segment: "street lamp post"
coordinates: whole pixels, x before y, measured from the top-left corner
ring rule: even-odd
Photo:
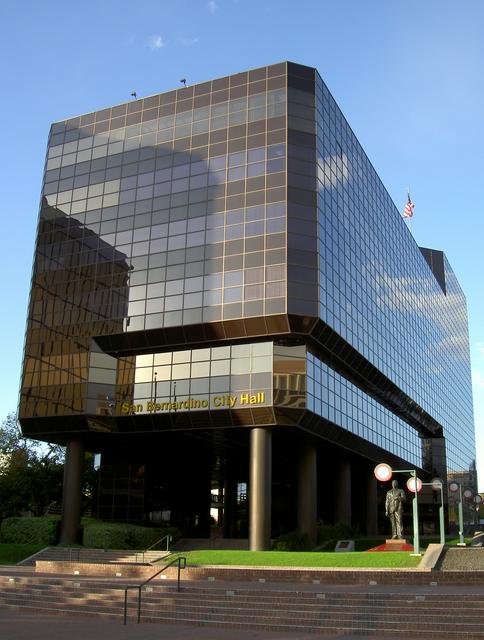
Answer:
[[[426,483],[420,482],[420,486],[431,486],[434,491],[439,491],[440,489],[441,500],[439,508],[439,521],[440,543],[445,545],[445,537],[444,514],[443,489],[443,485],[442,481],[438,478],[434,478],[430,483]],[[408,489],[412,492],[414,491],[413,485],[414,484],[410,482],[414,479],[410,478],[407,484]]]
[[[464,541],[464,532],[463,509],[463,497],[467,499],[473,498],[475,504],[479,504],[481,500],[480,496],[478,494],[474,495],[473,491],[471,489],[467,488],[462,492],[462,483],[452,482],[448,486],[449,491],[455,493],[459,492],[458,514],[459,520],[459,541],[458,546],[466,546],[466,543]]]
[[[481,496],[477,493],[474,497],[473,499],[475,506],[476,514],[475,519],[475,523],[478,527],[479,523],[479,516],[480,504],[482,500]]]
[[[414,555],[420,555],[419,533],[418,512],[418,493],[420,490],[422,485],[421,480],[417,477],[417,473],[415,469],[407,470],[409,469],[394,470],[390,465],[383,463],[376,465],[374,470],[374,474],[377,480],[384,482],[390,481],[393,473],[406,473],[411,475],[411,477],[407,483],[407,487],[409,488],[409,481],[415,488],[414,497],[412,502],[413,524],[414,550]]]
[[[434,478],[431,483],[433,490],[436,491],[440,490],[441,502],[439,508],[439,516],[440,538],[440,543],[445,545],[445,535],[444,512],[443,482],[438,478]]]
[[[465,546],[464,537],[463,511],[462,500],[462,485],[459,483],[453,482],[448,485],[449,492],[450,491],[453,493],[459,492],[458,514],[459,522],[459,546]]]

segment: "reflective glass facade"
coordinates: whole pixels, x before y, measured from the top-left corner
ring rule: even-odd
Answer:
[[[109,452],[110,477],[131,477],[131,471],[115,472],[116,456],[136,450],[136,469],[144,467],[143,451],[176,430],[188,450],[188,433],[198,430],[210,449],[207,459],[226,460],[237,450],[239,481],[246,484],[247,427],[271,427],[285,455],[308,432],[320,446],[342,447],[361,460],[402,462],[432,472],[467,472],[475,457],[475,450],[465,298],[443,253],[419,248],[324,83],[314,69],[290,63],[281,63],[126,103],[54,124],[50,133],[42,195],[26,340],[19,418],[26,435],[67,443],[74,433],[91,451]],[[137,513],[151,495],[137,487]],[[213,463],[212,474],[221,474],[222,462]]]
[[[318,196],[319,316],[372,364],[410,399],[441,426],[447,442],[447,463],[450,469],[470,469],[475,456],[475,447],[466,304],[462,291],[446,259],[440,277],[430,269],[376,173],[320,77],[316,74]],[[413,436],[403,436],[402,449],[415,454],[409,460],[423,467]],[[402,427],[388,426],[381,429],[381,437],[388,442],[402,441]],[[365,410],[369,410],[373,403],[370,399]]]

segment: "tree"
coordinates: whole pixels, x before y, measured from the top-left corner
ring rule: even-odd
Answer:
[[[15,413],[10,412],[0,426],[0,520],[7,517],[20,515],[25,512],[29,512],[35,515],[44,515],[51,503],[60,503],[62,495],[64,449],[58,445],[33,441],[22,436]]]

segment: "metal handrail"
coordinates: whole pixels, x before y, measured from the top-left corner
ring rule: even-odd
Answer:
[[[75,560],[80,561],[80,557],[81,549],[80,547],[69,547],[69,562],[73,562]],[[77,558],[74,559],[73,556],[75,551],[77,551]]]
[[[144,554],[152,549],[160,543],[164,541],[166,539],[167,543],[166,544],[166,550],[168,553],[169,549],[169,545],[173,540],[172,534],[168,534],[157,540],[150,546],[146,549],[141,552],[142,556],[142,562],[144,562]],[[138,551],[135,556],[135,559],[137,563],[138,561]]]
[[[165,566],[139,585],[127,585],[124,590],[125,593],[124,598],[124,625],[127,624],[128,589],[138,589],[138,604],[137,623],[140,624],[141,614],[141,591],[143,587],[169,567],[176,563],[178,564],[177,579],[177,592],[180,592],[180,570],[186,568],[186,557],[182,557],[178,556]]]

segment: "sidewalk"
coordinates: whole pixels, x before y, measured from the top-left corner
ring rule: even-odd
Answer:
[[[353,635],[322,635],[311,633],[304,634],[285,632],[263,632],[179,625],[133,624],[126,626],[113,621],[94,621],[83,618],[64,618],[56,616],[29,616],[0,610],[0,633],[2,640],[192,640],[315,640],[319,638],[326,640],[359,640],[363,637],[368,640],[415,640],[414,636]]]

